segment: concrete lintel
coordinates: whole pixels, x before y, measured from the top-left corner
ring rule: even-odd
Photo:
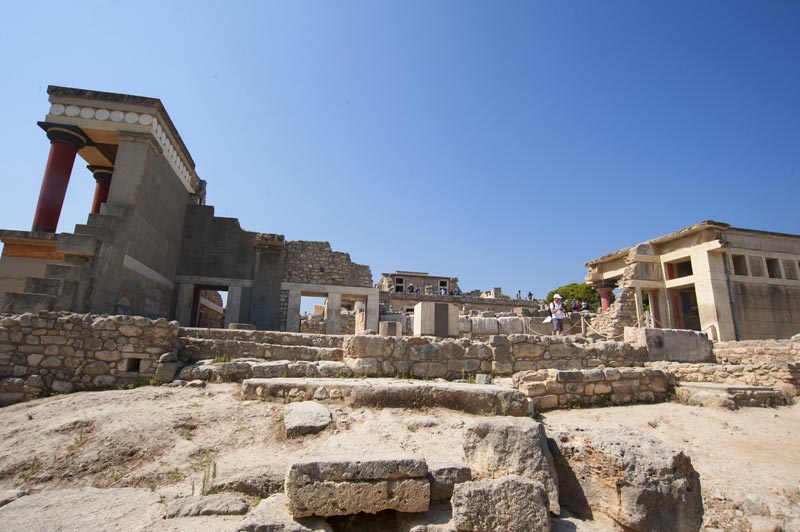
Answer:
[[[180,284],[208,285],[213,286],[241,287],[248,288],[253,287],[253,280],[243,279],[219,278],[213,277],[191,276],[179,275],[175,277],[175,281]]]
[[[338,294],[349,297],[351,299],[355,296],[360,296],[367,299],[369,296],[378,297],[379,289],[375,288],[315,284],[301,283],[281,282],[281,290],[290,292],[297,291],[306,294],[320,294],[321,297],[326,297],[327,294]]]

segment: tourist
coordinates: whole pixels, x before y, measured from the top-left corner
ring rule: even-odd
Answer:
[[[412,283],[409,283],[408,288],[408,292],[410,293],[414,293],[414,287]]]
[[[587,301],[585,300],[583,300],[582,305],[582,309],[585,311],[589,311],[589,305]]]
[[[551,302],[549,307],[552,318],[553,332],[556,336],[562,335],[563,329],[564,309],[560,294],[555,294],[553,297],[553,302]]]
[[[533,295],[531,291],[529,291],[527,297],[527,298],[529,301],[533,299]]]
[[[577,299],[573,299],[572,306],[573,312],[576,312],[580,310],[581,306],[578,300]]]
[[[521,290],[518,290],[517,295],[516,293],[516,298],[517,300],[521,300],[522,298],[521,294]]]

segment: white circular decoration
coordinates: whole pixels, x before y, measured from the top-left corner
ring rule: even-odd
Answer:
[[[116,122],[120,122],[122,121],[124,117],[124,113],[120,111],[115,110],[110,113],[110,117],[112,121]]]
[[[133,124],[137,122],[139,117],[137,113],[133,112],[129,112],[125,114],[125,122],[131,124]]]
[[[109,119],[110,113],[108,110],[104,109],[98,109],[95,113],[95,118],[104,121]]]
[[[93,117],[94,115],[95,110],[92,108],[82,108],[80,111],[80,116],[85,119],[89,119]]]
[[[80,108],[76,106],[72,105],[66,107],[65,112],[66,115],[72,117],[78,116],[80,112]]]
[[[141,124],[146,126],[151,124],[153,122],[153,118],[152,115],[147,114],[143,114],[139,117],[138,122]]]
[[[65,106],[61,104],[54,104],[52,105],[51,106],[50,113],[56,115],[60,115],[64,114],[65,110]]]

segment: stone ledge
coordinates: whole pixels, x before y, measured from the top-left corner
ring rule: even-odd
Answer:
[[[529,414],[528,402],[524,394],[516,390],[497,386],[423,381],[416,382],[391,379],[319,379],[282,378],[278,379],[248,379],[242,382],[240,397],[244,400],[293,401],[313,400],[323,402],[337,402],[356,407],[443,408],[481,415],[525,416]]]

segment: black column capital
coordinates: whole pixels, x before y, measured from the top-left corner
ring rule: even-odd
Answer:
[[[62,142],[70,144],[74,146],[79,150],[86,146],[92,146],[93,144],[88,135],[77,126],[47,122],[36,122],[46,133],[51,142]]]
[[[110,182],[112,177],[113,171],[113,167],[100,166],[92,165],[87,165],[87,169],[88,169],[92,172],[94,179],[98,182]]]

